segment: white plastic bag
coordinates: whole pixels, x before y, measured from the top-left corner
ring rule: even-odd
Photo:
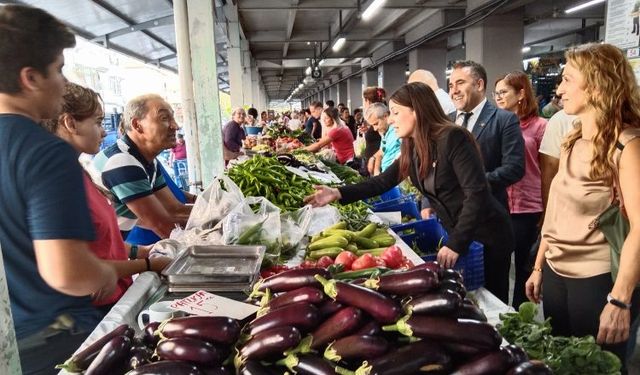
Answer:
[[[341,220],[341,216],[337,208],[333,206],[328,205],[323,207],[317,207],[312,209],[312,219],[307,234],[310,236],[314,235],[320,232],[324,229],[332,225],[337,223]]]
[[[281,214],[281,240],[282,248],[281,252],[283,256],[290,256],[294,255],[304,237],[307,233],[309,229],[313,215],[311,206],[308,205],[298,210]]]
[[[233,208],[243,201],[244,195],[238,186],[226,175],[216,177],[210,186],[206,188],[204,192],[198,196],[191,213],[185,229],[188,230],[195,228],[206,229],[214,228]]]
[[[364,135],[359,133],[358,131],[358,135],[356,139],[353,144],[355,155],[355,157],[360,158],[362,158],[364,154],[366,147],[366,141]]]
[[[263,264],[267,266],[276,262],[280,255],[281,245],[280,241],[281,231],[280,209],[263,197],[247,197],[232,210],[224,219],[222,223],[223,235],[223,243],[226,245],[263,245],[267,247],[264,259]]]

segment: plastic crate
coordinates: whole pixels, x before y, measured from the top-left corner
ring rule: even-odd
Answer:
[[[403,218],[404,217],[409,216],[417,220],[421,219],[420,211],[413,195],[410,195],[384,202],[374,203],[372,209],[375,212],[393,212],[400,211]]]
[[[249,135],[257,135],[261,133],[262,131],[262,127],[247,126],[246,128],[245,126],[246,134]]]
[[[380,194],[380,196],[383,202],[392,200],[397,199],[402,197],[402,193],[399,187],[397,186],[393,188],[384,193]]]
[[[424,261],[432,261],[436,260],[435,252],[439,244],[446,244],[448,237],[447,233],[436,219],[428,219],[405,224],[397,225],[391,227],[407,245],[413,248],[417,247],[420,251],[431,255],[421,256]],[[462,274],[465,287],[469,290],[474,290],[484,286],[484,247],[480,242],[473,241],[469,247],[467,255],[460,256],[453,268]],[[412,229],[413,233],[406,233]]]

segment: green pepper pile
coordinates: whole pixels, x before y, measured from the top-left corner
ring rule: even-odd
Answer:
[[[245,196],[262,196],[284,211],[289,211],[296,210],[303,206],[303,198],[308,195],[313,193],[313,187],[311,182],[294,174],[288,170],[274,158],[261,156],[258,155],[242,163],[234,166],[227,171],[228,176],[239,186]]]
[[[617,356],[612,353],[601,349],[592,336],[578,337],[568,337],[552,336],[551,331],[550,318],[542,322],[538,322],[534,319],[537,314],[537,306],[530,302],[525,302],[519,308],[519,312],[500,314],[501,323],[497,327],[501,335],[508,341],[523,348],[531,359],[543,360],[552,370],[554,374],[561,375],[579,374],[584,375],[607,375],[620,374],[621,368],[621,363]]]
[[[353,231],[359,231],[371,222],[368,219],[369,215],[369,211],[370,206],[363,201],[357,201],[347,205],[343,205],[336,202],[332,204],[339,210],[341,216],[343,221],[347,223],[347,229]]]

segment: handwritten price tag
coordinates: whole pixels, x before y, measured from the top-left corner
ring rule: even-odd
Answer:
[[[257,311],[258,307],[253,305],[240,302],[200,290],[189,296],[179,300],[174,300],[170,307],[177,310],[183,311],[190,314],[202,316],[224,316],[240,320],[245,318]]]

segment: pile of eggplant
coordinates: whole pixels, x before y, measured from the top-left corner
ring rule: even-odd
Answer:
[[[125,324],[121,325],[66,361],[63,365],[57,367],[73,373],[82,372],[87,375],[117,375],[121,374],[136,375],[148,374],[165,375],[231,375],[235,373],[233,366],[224,366],[223,362],[227,361],[240,335],[241,327],[238,321],[224,317],[208,317],[193,316],[171,319],[161,323],[154,322],[147,325],[140,336],[134,338],[134,330]]]
[[[513,345],[501,347],[502,338],[494,327],[487,323],[483,312],[467,298],[460,274],[452,270],[440,268],[437,263],[426,263],[408,270],[390,272],[378,277],[348,281],[333,279],[328,270],[321,268],[291,269],[260,281],[252,294],[254,302],[262,305],[257,315],[242,322],[224,317],[203,317],[195,316],[170,319],[160,323],[150,323],[138,337],[128,325],[120,326],[71,358],[59,367],[71,372],[83,372],[89,375],[109,374],[246,375],[298,374],[303,375],[380,375],[445,374],[468,375],[497,374],[552,374],[542,362],[529,361],[523,349]]]
[[[459,273],[430,262],[402,271],[394,271],[373,279],[333,280],[327,270],[320,268],[292,269],[260,281],[252,295],[261,297],[261,308],[256,318],[243,328],[244,336],[238,344],[235,364],[239,375],[297,374],[304,375],[340,374],[345,375],[447,374],[466,375],[497,374],[551,374],[549,368],[541,362],[529,361],[523,349],[512,345],[501,347],[502,338],[494,327],[488,323],[482,311],[468,298]]]

